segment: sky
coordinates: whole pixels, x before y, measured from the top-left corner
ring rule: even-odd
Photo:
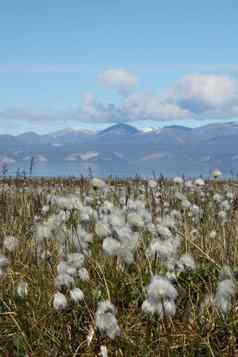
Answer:
[[[237,44],[238,24],[238,2],[229,0],[172,1],[148,0],[88,0],[54,1],[10,0],[1,3],[0,22],[0,133],[16,134],[26,131],[46,133],[68,127],[98,129],[120,122],[125,122],[140,127],[158,127],[174,124],[194,127],[213,122],[238,120],[238,48]]]

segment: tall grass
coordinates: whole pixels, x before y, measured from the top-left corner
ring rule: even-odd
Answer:
[[[78,180],[46,179],[2,180],[0,188],[0,216],[1,254],[9,259],[8,267],[3,269],[0,280],[0,355],[8,356],[101,356],[100,347],[105,345],[109,356],[234,356],[238,355],[237,337],[238,331],[236,284],[238,273],[238,200],[236,194],[238,186],[235,182],[222,182],[210,181],[200,188],[193,183],[192,188],[163,179],[159,180],[153,189],[144,180],[109,180],[106,190],[92,188],[88,180],[82,178]],[[82,222],[82,208],[60,206],[54,199],[49,200],[49,196],[54,197],[78,197],[83,207],[89,206],[98,214],[106,199],[122,211],[127,207],[128,202],[139,200],[145,203],[146,210],[151,215],[151,224],[158,225],[175,209],[180,214],[175,226],[170,229],[172,235],[181,241],[176,257],[177,261],[184,254],[192,256],[196,264],[196,268],[177,271],[173,284],[177,289],[176,312],[174,316],[167,316],[163,318],[143,312],[142,305],[147,295],[147,289],[153,275],[168,276],[169,269],[159,254],[152,256],[147,252],[154,234],[145,222],[144,227],[131,227],[132,231],[141,236],[134,252],[134,261],[130,264],[126,263],[115,254],[109,257],[102,249],[103,240],[95,232],[95,224],[101,220],[100,216],[90,215],[89,220]],[[61,291],[67,299],[67,307],[60,312],[53,308],[54,293],[58,290],[55,286],[58,264],[63,260],[67,260],[67,254],[76,251],[72,235],[79,227],[79,241],[81,228],[93,236],[88,248],[89,254],[85,254],[85,267],[89,274],[89,280],[75,279],[75,285],[81,289],[85,298],[78,303],[71,301],[68,287],[63,287]],[[112,340],[97,328],[95,320],[98,303],[108,299],[116,308],[116,318],[121,331],[121,335]],[[205,303],[207,296],[215,296],[219,282],[226,279],[234,281],[235,290],[230,309],[224,313],[216,303]],[[57,227],[51,230],[50,236],[40,242],[42,254],[42,244],[46,254],[42,257],[38,250],[37,226],[45,222],[60,212],[68,212],[65,221]],[[200,214],[191,213],[191,207],[187,208],[183,206],[183,201],[177,198],[176,192],[182,193],[192,205],[196,204],[200,209]],[[3,244],[7,236],[14,236],[18,243],[17,248],[10,253]],[[26,296],[19,296],[17,288],[22,281],[28,283],[28,290]],[[226,212],[226,219],[222,219],[219,213],[225,200],[229,200],[229,206]],[[216,193],[221,195],[221,203],[213,200]],[[48,206],[46,214],[42,210],[43,206]],[[211,231],[216,231],[216,237],[211,237]],[[65,237],[62,249],[61,233]],[[125,197],[125,204],[120,201],[121,197]]]

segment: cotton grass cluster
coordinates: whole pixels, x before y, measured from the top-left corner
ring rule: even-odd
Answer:
[[[0,215],[1,227],[0,262],[1,293],[0,300],[1,319],[0,354],[8,352],[12,355],[33,355],[72,356],[80,355],[97,356],[123,355],[134,356],[153,356],[166,355],[171,349],[175,355],[192,356],[196,354],[234,356],[236,349],[234,341],[238,338],[236,329],[238,260],[237,241],[238,224],[237,183],[219,180],[187,179],[180,177],[170,180],[153,178],[149,180],[133,179],[124,180],[91,178],[55,179],[4,182],[0,185],[2,210]],[[209,339],[204,340],[205,334]]]
[[[152,314],[156,314],[162,319],[166,317],[173,317],[176,312],[176,306],[175,302],[177,295],[177,291],[170,281],[169,281],[167,277],[159,276],[153,276],[151,281],[147,289],[147,299],[143,302],[142,307],[143,312]]]

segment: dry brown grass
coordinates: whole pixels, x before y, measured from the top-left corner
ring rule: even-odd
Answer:
[[[99,356],[100,345],[107,345],[109,356],[188,356],[221,356],[234,357],[238,355],[238,320],[237,316],[238,302],[236,301],[227,316],[223,316],[213,307],[201,314],[200,306],[206,294],[215,292],[219,273],[224,265],[229,265],[235,273],[238,266],[238,204],[235,198],[226,224],[222,225],[217,215],[217,209],[212,200],[214,192],[223,192],[226,186],[236,192],[238,185],[234,182],[208,183],[204,191],[208,192],[205,201],[201,201],[201,196],[198,192],[186,193],[191,202],[198,204],[205,211],[196,225],[185,210],[181,210],[171,190],[172,183],[163,179],[159,183],[162,195],[161,204],[167,201],[170,209],[175,208],[182,212],[182,220],[178,227],[178,233],[182,240],[181,253],[188,252],[192,254],[197,264],[197,268],[195,272],[180,274],[177,283],[178,294],[176,316],[172,319],[159,321],[157,317],[150,317],[143,314],[141,308],[145,295],[145,288],[150,280],[151,268],[155,275],[164,270],[159,261],[148,263],[143,246],[138,250],[134,264],[120,269],[115,258],[107,257],[100,254],[100,245],[97,240],[93,244],[91,257],[87,259],[86,265],[90,275],[90,281],[81,283],[80,287],[85,295],[85,301],[78,305],[70,304],[66,310],[60,313],[52,308],[52,298],[55,291],[54,280],[59,259],[57,248],[54,244],[48,247],[52,253],[51,258],[40,263],[35,254],[33,235],[34,231],[34,216],[41,216],[41,210],[46,201],[46,195],[54,188],[61,192],[72,192],[77,188],[83,195],[88,189],[88,181],[82,178],[78,180],[41,179],[17,180],[5,180],[0,189],[0,234],[2,242],[6,235],[13,235],[19,239],[20,245],[16,252],[7,255],[11,263],[6,275],[1,278],[0,303],[0,355],[5,356]],[[95,329],[95,314],[97,303],[102,298],[109,298],[117,308],[117,318],[122,331],[121,336],[113,341],[100,335]],[[115,180],[110,182],[115,187],[126,186],[128,197],[136,197],[141,186],[146,186],[145,182],[138,180],[134,182]],[[16,287],[21,279],[29,283],[29,295],[24,299],[19,298],[16,293]],[[153,194],[146,189],[143,195],[155,218],[158,213]],[[86,340],[91,327],[95,330],[94,335],[89,346]],[[190,234],[194,225],[198,230],[198,237],[194,242]],[[214,228],[217,232],[217,238],[212,241],[208,235]],[[76,211],[69,224],[74,225],[78,219]],[[148,234],[144,232],[144,243],[149,239]],[[113,198],[115,202],[118,198],[116,193]],[[91,231],[95,228],[92,222]],[[44,189],[38,193],[38,188]]]

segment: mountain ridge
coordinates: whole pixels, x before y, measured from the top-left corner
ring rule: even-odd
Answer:
[[[86,129],[82,128],[76,129],[71,127],[67,127],[60,129],[56,131],[40,134],[34,131],[28,131],[17,134],[2,133],[0,136],[17,137],[25,136],[29,135],[40,136],[61,136],[71,134],[87,134],[91,135],[96,134],[100,134],[113,131],[119,129],[127,130],[131,133],[151,133],[165,129],[175,129],[187,131],[194,131],[211,128],[224,128],[229,127],[229,128],[233,127],[238,128],[238,122],[231,121],[223,123],[216,122],[203,125],[196,127],[189,127],[182,125],[175,125],[175,124],[162,127],[153,127],[137,128],[130,124],[120,123],[112,125],[100,130]]]
[[[97,135],[100,135],[111,134],[111,133],[119,135],[131,135],[136,134],[140,132],[138,129],[133,126],[126,124],[122,123],[118,123],[109,127],[98,132]]]
[[[227,176],[230,171],[238,172],[238,124],[234,122],[228,123],[216,123],[194,128],[189,128],[178,125],[173,125],[145,132],[125,123],[113,125],[96,133],[87,132],[76,129],[67,128],[60,131],[42,135],[32,132],[28,132],[17,135],[0,135],[0,163],[5,161],[9,166],[9,172],[21,168],[28,169],[29,161],[25,159],[33,156],[37,158],[34,170],[36,175],[75,175],[87,172],[88,168],[92,166],[96,174],[106,176],[111,174],[116,175],[134,175],[139,172],[143,176],[149,176],[154,171],[168,176],[181,175],[207,175],[216,166]]]

